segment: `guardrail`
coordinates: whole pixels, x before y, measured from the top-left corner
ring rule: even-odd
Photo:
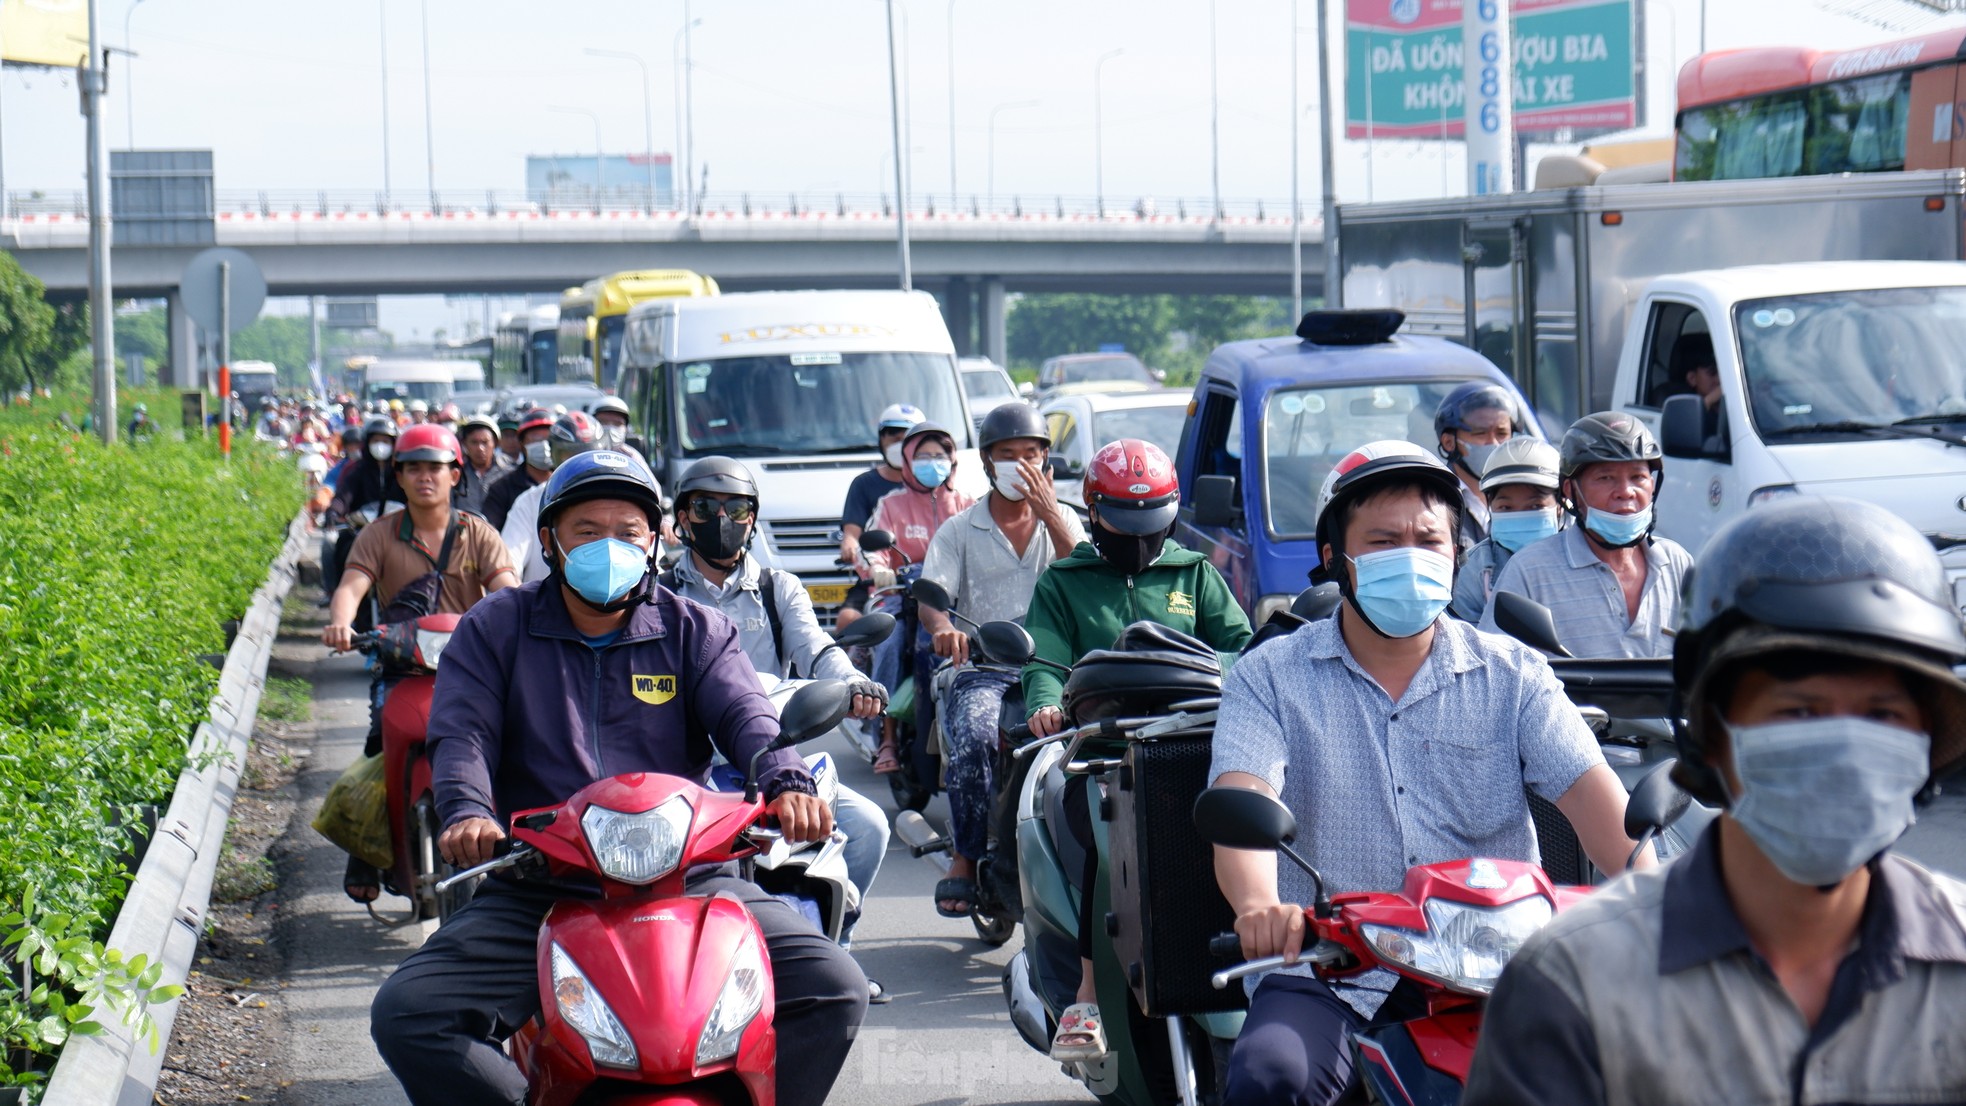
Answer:
[[[290,526],[287,540],[249,606],[225,662],[207,721],[199,725],[166,814],[157,825],[106,943],[129,957],[140,953],[163,966],[163,980],[180,983],[186,977],[199,940],[234,796],[243,768],[284,600],[292,586],[308,529],[304,512]],[[152,1102],[177,1010],[178,1001],[152,1008],[161,1046],[154,1052],[115,1019],[104,1019],[104,1034],[71,1037],[61,1052],[42,1101],[68,1106],[144,1106]]]

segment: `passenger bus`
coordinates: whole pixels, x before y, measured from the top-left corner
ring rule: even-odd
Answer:
[[[1714,51],[1698,56],[1683,67],[1678,78],[1674,179],[1686,181],[1768,178],[1966,167],[1966,133],[1959,104],[1966,90],[1960,87],[1962,63],[1966,61],[1966,29],[1955,29],[1850,50],[1774,47]]]
[[[556,332],[559,320],[559,308],[553,304],[502,314],[493,340],[490,385],[494,388],[556,383],[559,379]]]
[[[622,344],[628,310],[637,303],[661,297],[695,297],[715,295],[720,290],[714,279],[686,270],[645,270],[614,273],[566,290],[559,307],[558,359],[561,379],[593,379],[602,389],[613,391],[620,372]]]

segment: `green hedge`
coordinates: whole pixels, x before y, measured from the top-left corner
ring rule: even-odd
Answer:
[[[79,421],[87,397],[61,396],[0,411],[0,793],[6,805],[0,820],[0,933],[10,977],[0,990],[0,1084],[33,1080],[18,1070],[57,1050],[67,1035],[95,1028],[90,1007],[103,1007],[140,1024],[142,1003],[117,1002],[158,992],[155,966],[125,964],[101,947],[130,878],[117,858],[131,843],[119,825],[139,803],[167,804],[194,728],[206,715],[219,673],[198,656],[224,652],[223,620],[240,617],[278,550],[302,496],[294,466],[247,441],[223,464],[212,440],[178,441],[176,432],[112,448],[63,427],[60,411]],[[150,400],[151,411],[175,415],[175,400],[155,392],[128,398]],[[32,962],[37,980],[56,983],[22,993],[20,960]]]

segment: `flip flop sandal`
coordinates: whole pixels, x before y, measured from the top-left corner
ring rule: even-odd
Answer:
[[[878,750],[873,763],[873,771],[878,775],[898,773],[901,769],[896,747],[892,744],[883,744]]]
[[[344,877],[344,891],[351,900],[365,905],[375,902],[381,891],[381,875],[378,868],[352,855],[348,859]],[[366,895],[357,892],[366,891]]]
[[[879,981],[869,978],[868,982],[870,995],[869,1000],[870,1005],[886,1004],[892,1001],[892,997]]]
[[[1060,1019],[1049,1053],[1050,1059],[1063,1063],[1098,1061],[1108,1054],[1107,1040],[1103,1031],[1103,1022],[1096,1003],[1076,1003],[1066,1009]]]
[[[962,877],[948,877],[937,882],[933,893],[937,914],[947,918],[967,918],[971,916],[980,897],[980,889],[973,879]],[[957,901],[965,904],[962,908],[953,910],[943,906],[944,901]]]

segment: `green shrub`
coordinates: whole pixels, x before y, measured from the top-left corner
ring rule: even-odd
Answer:
[[[279,548],[302,495],[292,464],[246,442],[223,464],[210,440],[175,441],[170,433],[138,444],[110,447],[60,428],[55,412],[86,410],[86,397],[58,396],[54,401],[0,410],[0,795],[7,797],[0,864],[0,955],[9,966],[0,1001],[0,1084],[17,1081],[18,1052],[53,1053],[68,1034],[88,1025],[108,979],[112,1012],[157,988],[154,972],[112,970],[123,962],[100,947],[130,879],[118,857],[130,844],[115,815],[141,803],[166,804],[186,759],[188,738],[207,710],[218,676],[198,655],[224,651],[223,619],[239,617]],[[19,960],[43,961],[25,989]],[[159,394],[150,409],[175,402]]]

